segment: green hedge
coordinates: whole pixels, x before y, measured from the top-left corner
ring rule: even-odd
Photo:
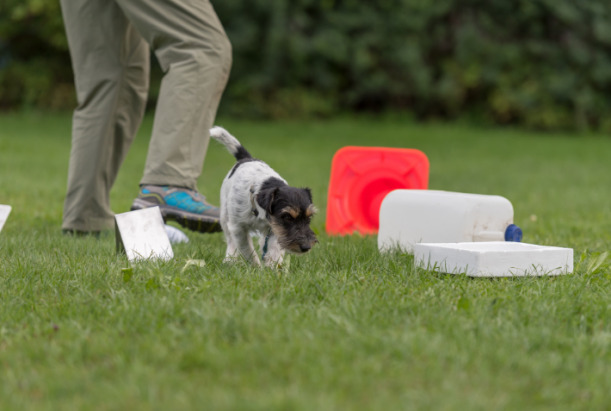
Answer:
[[[325,116],[347,111],[402,111],[419,118],[451,118],[467,116],[486,122],[523,125],[543,129],[585,129],[611,131],[611,117],[605,115],[611,110],[611,3],[605,0],[382,0],[372,2],[353,0],[226,0],[213,2],[234,47],[234,65],[221,110],[230,115],[274,117]],[[28,106],[59,107],[73,105],[70,67],[57,3],[40,0],[6,0],[0,8],[0,99],[1,107]]]
[[[58,0],[1,0],[0,5],[0,109],[7,109],[29,107],[58,108],[74,107],[75,100],[70,62],[60,9]]]

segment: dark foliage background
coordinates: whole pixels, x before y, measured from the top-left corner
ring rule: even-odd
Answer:
[[[611,2],[603,0],[380,0],[373,2],[350,0],[228,0],[212,1],[234,46],[234,65],[221,110],[228,115],[260,117],[328,116],[347,111],[401,111],[419,119],[468,117],[487,123],[515,124],[542,129],[569,129],[611,131],[611,17]],[[61,109],[74,107],[71,70],[58,2],[46,0],[3,0],[0,6],[0,109],[35,107]],[[150,102],[154,104],[156,89],[153,85]],[[162,74],[156,69],[152,85]]]

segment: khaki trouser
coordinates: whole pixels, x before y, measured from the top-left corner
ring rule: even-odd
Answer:
[[[113,226],[113,214],[110,208],[109,193],[142,119],[149,87],[149,46],[153,49],[165,74],[162,81],[145,169],[140,184],[170,185],[196,189],[196,182],[201,172],[209,140],[208,130],[213,124],[219,102],[228,78],[231,65],[231,46],[209,0],[60,0],[72,60],[78,104],[73,116],[72,143],[68,176],[68,188],[64,206],[63,229],[86,231],[102,230]]]

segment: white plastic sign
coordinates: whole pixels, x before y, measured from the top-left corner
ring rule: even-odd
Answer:
[[[159,207],[152,207],[145,209],[127,212],[115,216],[117,252],[124,252],[130,262],[153,259],[169,260],[173,258],[173,252]]]
[[[5,223],[11,211],[11,206],[5,205],[1,205],[0,203],[0,231],[2,230]]]

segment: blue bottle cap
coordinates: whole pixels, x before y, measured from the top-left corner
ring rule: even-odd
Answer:
[[[522,232],[521,228],[514,224],[510,224],[506,229],[505,234],[505,241],[520,242],[521,242],[523,233]]]

